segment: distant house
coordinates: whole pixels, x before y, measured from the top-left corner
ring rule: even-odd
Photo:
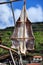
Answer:
[[[33,61],[35,62],[42,61],[42,56],[33,56]]]

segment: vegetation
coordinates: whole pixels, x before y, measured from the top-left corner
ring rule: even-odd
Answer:
[[[33,30],[35,38],[35,49],[41,51],[39,50],[43,50],[43,23],[32,23]],[[7,46],[10,47],[11,47],[11,39],[10,38],[13,32],[14,27],[10,27],[5,29],[0,29],[0,35],[2,39],[2,44]],[[5,53],[9,52],[0,48],[0,54],[3,53],[4,54]],[[4,51],[5,52],[3,52],[3,51]]]
[[[43,22],[39,23],[34,23],[32,24],[33,28],[33,30],[35,38],[35,49],[39,50],[43,50]]]
[[[35,39],[35,41],[36,49],[41,50],[43,49],[43,32],[39,31],[38,31],[34,33]]]

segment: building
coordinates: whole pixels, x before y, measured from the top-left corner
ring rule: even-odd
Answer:
[[[34,48],[34,37],[32,27],[31,21],[28,19],[28,17],[26,9],[26,1],[24,0],[24,4],[23,8],[21,12],[21,14],[19,18],[16,22],[15,26],[14,31],[11,37],[12,43],[12,47],[18,48],[19,46],[20,48],[21,53],[25,53],[27,49],[28,50],[33,50]]]
[[[33,56],[33,62],[41,62],[42,60],[42,56]]]

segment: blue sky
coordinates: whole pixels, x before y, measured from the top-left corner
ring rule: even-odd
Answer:
[[[36,5],[40,5],[43,9],[43,0],[26,0],[26,7],[27,9],[31,7],[36,7]],[[21,9],[23,5],[23,0],[21,0],[21,1],[13,3],[14,5],[15,10],[17,8]]]
[[[28,19],[32,22],[42,22],[43,20],[43,0],[26,0],[26,8],[28,16]],[[14,23],[12,13],[10,6],[10,4],[6,4],[4,5],[0,5],[0,29],[2,29],[10,26],[14,26]],[[24,3],[23,0],[21,1],[12,3],[13,8],[14,10],[15,18],[16,22],[19,17]],[[0,0],[0,2],[6,1],[10,1],[8,0]]]

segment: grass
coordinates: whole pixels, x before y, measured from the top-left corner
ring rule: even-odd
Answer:
[[[11,47],[12,43],[10,38],[13,32],[13,30],[14,28],[11,27],[11,28],[9,28],[5,30],[0,30],[0,32],[2,35],[1,35],[2,36],[2,44],[7,46],[7,47]],[[38,28],[39,29],[39,31],[34,31],[35,43],[34,44],[35,45],[35,49],[40,51],[40,50],[43,50],[43,46],[39,44],[43,44],[43,30],[40,30],[40,28]],[[4,54],[4,53],[7,53],[9,51],[3,50],[3,49],[0,49],[0,55],[1,53]],[[39,27],[37,26],[35,27],[35,28],[33,27],[33,29],[37,29],[36,27]],[[34,25],[35,26],[35,25]],[[3,52],[4,51],[4,52]]]

